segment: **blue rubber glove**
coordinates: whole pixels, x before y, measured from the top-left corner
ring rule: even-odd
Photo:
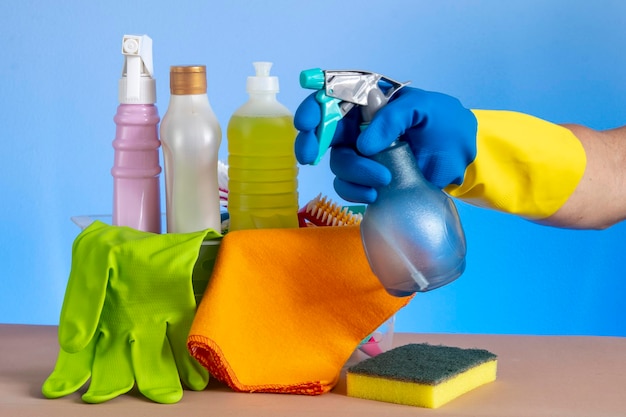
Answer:
[[[377,199],[376,189],[389,183],[392,177],[387,168],[367,157],[386,149],[392,142],[398,139],[408,142],[426,179],[440,188],[453,184],[461,185],[467,166],[475,159],[477,122],[473,113],[461,105],[457,99],[447,95],[404,86],[393,96],[389,103],[377,112],[367,129],[360,131],[361,118],[359,108],[355,107],[339,122],[331,146],[330,168],[335,175],[334,187],[339,196],[348,201],[370,204]],[[318,147],[315,131],[322,118],[319,105],[312,94],[302,102],[295,114],[294,123],[299,132],[295,146],[296,157],[301,164],[311,164],[317,155]]]

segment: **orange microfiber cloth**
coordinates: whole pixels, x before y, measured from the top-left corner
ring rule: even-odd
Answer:
[[[316,395],[328,392],[337,383],[341,369],[360,342],[408,302],[411,297],[397,298],[388,294],[371,271],[363,249],[358,226],[318,227],[283,229],[265,229],[234,231],[226,234],[222,241],[212,275],[191,328],[187,344],[191,354],[208,369],[210,373],[236,391],[249,392],[271,392]]]

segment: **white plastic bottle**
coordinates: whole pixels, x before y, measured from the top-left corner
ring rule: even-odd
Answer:
[[[269,228],[298,228],[298,206],[297,177],[298,171],[294,148],[296,133],[290,111],[278,101],[276,96],[279,90],[278,78],[270,75],[271,62],[255,62],[256,75],[247,78],[247,90],[250,99],[236,110],[229,122],[227,131],[228,141],[229,187],[228,207],[230,219],[230,230]]]
[[[169,105],[161,123],[160,131],[164,160],[167,232],[172,233],[186,233],[210,228],[220,232],[221,228],[218,177],[218,152],[221,141],[221,128],[209,102],[207,91],[206,66],[171,66],[170,71],[170,87],[171,95]]]

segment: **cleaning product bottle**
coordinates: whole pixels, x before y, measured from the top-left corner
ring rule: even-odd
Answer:
[[[432,291],[455,280],[464,272],[466,265],[466,243],[465,236],[455,204],[448,195],[425,179],[407,142],[396,140],[386,149],[370,157],[388,168],[392,176],[391,182],[386,186],[377,188],[378,198],[368,206],[361,223],[361,234],[364,247],[370,266],[388,292],[395,296],[407,296],[417,292]],[[366,129],[378,110],[387,104],[388,98],[378,87],[368,92],[368,105],[360,107],[363,120],[362,129]]]
[[[464,272],[466,265],[466,245],[465,236],[455,204],[450,197],[425,179],[416,162],[408,143],[398,140],[385,150],[371,157],[389,169],[393,178],[388,185],[377,189],[378,195],[377,200],[368,205],[361,223],[361,234],[365,251],[372,270],[391,295],[398,296],[407,296],[417,292],[430,291],[452,282]]]
[[[170,87],[171,95],[169,105],[160,127],[161,138],[164,158],[166,203],[167,233],[186,233],[209,228],[221,232],[221,227],[218,176],[218,154],[222,134],[220,126],[210,104],[207,93],[206,65],[196,65],[194,66],[171,66],[170,71]]]
[[[116,135],[113,141],[114,155],[114,163],[111,173],[114,179],[113,212],[113,225],[129,226],[138,230],[157,233],[161,232],[160,190],[159,177],[161,170],[159,163],[159,143],[157,125],[160,119],[155,105],[156,99],[155,81],[152,77],[153,72],[152,53],[152,39],[147,36],[124,35],[122,43],[122,54],[126,57],[122,77],[119,82],[119,104],[114,120],[116,127]]]
[[[466,264],[466,239],[456,206],[450,197],[425,179],[408,144],[399,138],[386,149],[370,158],[387,167],[393,177],[389,185],[377,189],[378,198],[367,206],[360,227],[363,246],[372,270],[390,295],[407,296],[417,292],[425,292],[438,288],[455,280],[464,272]],[[317,90],[315,98],[320,105],[321,121],[316,132],[319,148],[316,163],[331,144],[339,121],[354,107],[359,106],[362,120],[361,130],[366,129],[378,110],[385,106],[394,94],[409,83],[396,81],[373,72],[353,70],[325,71],[318,68],[301,71],[300,82],[302,87]]]
[[[277,77],[269,75],[272,63],[268,62],[253,62],[257,75],[248,77],[247,82],[248,101],[235,111],[229,122],[227,132],[228,141],[229,195],[228,207],[230,220],[229,230],[264,228],[298,228],[298,204],[297,181],[298,170],[294,151],[295,131],[292,114],[276,97],[279,90],[279,82]]]

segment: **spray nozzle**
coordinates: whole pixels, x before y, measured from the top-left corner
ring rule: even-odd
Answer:
[[[386,104],[393,94],[408,84],[410,82],[399,82],[374,72],[355,70],[322,70],[318,68],[301,71],[300,78],[300,83],[303,88],[317,90],[316,99],[320,105],[322,114],[322,120],[316,132],[318,140],[318,155],[313,164],[317,164],[330,146],[339,121],[355,106],[360,106],[364,122],[370,122],[376,111]]]
[[[255,76],[249,76],[247,79],[247,89],[248,93],[260,92],[277,93],[279,90],[279,86],[278,77],[270,76],[270,71],[273,64],[272,62],[254,62],[253,64],[255,68]]]
[[[153,73],[152,44],[152,40],[149,36],[145,35],[138,36],[134,35],[124,35],[122,43],[122,53],[125,57],[125,61],[119,87],[119,103],[151,104],[156,102],[156,90],[155,81],[152,77]]]

